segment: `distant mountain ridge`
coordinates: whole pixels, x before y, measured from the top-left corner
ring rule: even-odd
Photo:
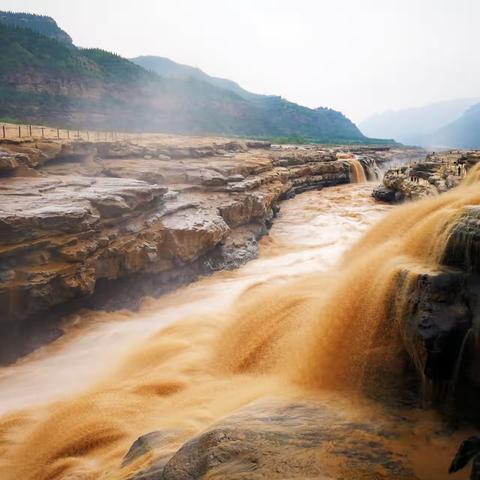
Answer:
[[[26,13],[8,12],[0,12],[0,23],[13,27],[22,28],[27,28],[35,32],[64,43],[71,45],[73,44],[72,38],[63,30],[58,25],[53,18],[46,16]]]
[[[234,81],[222,78],[210,76],[197,67],[193,67],[183,64],[178,63],[165,57],[153,56],[140,56],[129,59],[134,63],[163,77],[176,78],[186,78],[190,77],[207,82],[217,87],[231,91],[249,100],[262,96],[250,92],[244,89]]]
[[[461,117],[440,129],[424,139],[424,143],[430,146],[462,148],[480,148],[480,102],[470,107]]]
[[[52,18],[0,11],[0,116],[9,119],[75,128],[89,128],[193,134],[213,134],[273,138],[291,138],[314,142],[371,143],[349,119],[339,112],[326,108],[310,109],[278,97],[252,94],[230,80],[211,77],[200,70],[167,61],[144,67],[119,56],[99,49],[83,49],[75,47],[66,33],[61,30]],[[162,67],[163,75],[154,72]]]
[[[465,98],[431,104],[420,107],[395,111],[388,111],[381,114],[376,114],[360,123],[360,129],[368,136],[376,136],[382,138],[392,138],[403,143],[424,145],[427,137],[446,125],[451,123],[459,118],[470,107],[476,103],[480,102],[480,98]]]
[[[209,75],[198,68],[178,63],[165,57],[153,56],[140,56],[131,59],[131,61],[142,67],[163,77],[174,79],[184,79],[191,78],[209,83],[211,85],[231,92],[250,102],[258,108],[267,109],[273,115],[279,115],[279,118],[283,118],[288,114],[309,117],[304,120],[323,125],[321,134],[324,138],[351,139],[366,140],[356,125],[341,113],[331,109],[323,107],[312,109],[295,104],[275,95],[265,95],[257,94],[247,91],[234,81]],[[298,125],[298,131],[291,129],[284,133],[287,136],[303,135],[307,138],[315,139],[314,128]],[[274,136],[283,134],[276,132]]]

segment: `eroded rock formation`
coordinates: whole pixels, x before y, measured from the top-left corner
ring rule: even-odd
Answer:
[[[166,137],[145,137],[139,143],[103,142],[4,141],[0,145],[0,289],[1,322],[3,326],[28,319],[75,298],[90,295],[95,291],[108,291],[109,281],[124,279],[125,297],[133,297],[133,292],[156,293],[211,270],[235,267],[256,255],[256,239],[265,233],[278,209],[279,201],[302,191],[351,182],[353,154],[339,149],[314,147],[273,149],[266,142]],[[356,154],[370,178],[375,170],[375,149]],[[156,281],[138,282],[140,274]]]
[[[390,203],[395,203],[423,198],[439,194],[459,185],[469,169],[480,161],[480,153],[476,151],[462,151],[456,150],[429,154],[425,159],[412,164],[390,169],[385,172],[382,185],[374,189],[373,195],[376,199]]]

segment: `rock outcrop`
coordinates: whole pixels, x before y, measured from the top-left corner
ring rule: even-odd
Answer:
[[[480,399],[480,349],[477,333],[480,326],[480,208],[476,206],[466,206],[453,225],[438,266],[429,269],[422,265],[405,270],[399,281],[397,291],[401,293],[405,281],[414,274],[415,280],[406,295],[408,299],[401,324],[402,334],[411,363],[415,366],[423,380],[424,401],[427,400],[463,419],[480,425],[478,406]]]
[[[187,442],[172,455],[161,454],[176,442],[169,432],[152,432],[140,438],[132,445],[123,462],[124,467],[134,460],[148,453],[153,458],[149,466],[132,475],[129,480],[183,480],[201,478],[257,479],[295,479],[314,478],[327,480],[342,477],[349,471],[366,478],[386,478],[400,480],[417,480],[407,458],[387,446],[388,440],[399,434],[392,419],[377,419],[369,423],[343,417],[325,405],[313,401],[291,402],[276,400],[263,400],[246,407]]]
[[[480,323],[480,210],[472,198],[472,205],[466,204],[454,219],[453,225],[444,227],[448,229],[448,236],[439,262],[430,268],[423,265],[405,269],[397,289],[399,293],[406,284],[404,280],[414,277],[414,283],[407,295],[408,299],[407,306],[400,324],[410,360],[422,378],[425,399],[478,425],[480,421],[478,406],[480,398],[480,378],[478,374],[480,366],[478,334]],[[424,161],[387,171],[384,177],[383,185],[375,189],[373,196],[379,200],[393,203],[439,195],[457,186],[463,181],[473,194],[479,178],[480,151],[449,151],[429,155]],[[443,207],[439,203],[438,212]]]
[[[96,293],[98,299],[111,288],[110,281],[121,280],[124,291],[123,299],[130,301],[139,294],[160,292],[213,270],[234,267],[257,255],[256,240],[269,228],[281,200],[303,191],[351,182],[353,153],[317,147],[289,148],[272,148],[268,143],[256,141],[233,141],[222,139],[199,139],[159,136],[145,137],[139,143],[103,142],[4,141],[0,143],[0,288],[1,324],[4,330],[14,323],[33,318],[57,305]],[[375,150],[369,149],[368,155],[356,154],[357,160],[374,171]]]
[[[470,168],[480,161],[480,151],[461,151],[460,150],[429,154],[425,159],[412,164],[389,169],[384,173],[383,184],[375,188],[372,195],[378,200],[390,203],[395,203],[423,198],[436,195],[444,192],[460,184]]]
[[[129,179],[58,176],[54,177],[17,177],[1,183],[0,190],[2,201],[0,224],[2,267],[0,297],[4,322],[17,319],[24,319],[38,312],[77,296],[93,293],[98,278],[112,278],[142,269],[153,261],[156,251],[155,246],[163,240],[163,230],[150,227],[155,221],[166,188]],[[211,227],[210,238],[204,240],[206,245],[217,241],[227,226]]]

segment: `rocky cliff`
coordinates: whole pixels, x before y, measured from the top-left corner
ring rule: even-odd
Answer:
[[[480,223],[479,194],[478,183],[480,179],[480,153],[476,151],[448,151],[429,154],[425,160],[408,166],[389,170],[385,174],[382,186],[375,189],[372,195],[379,200],[390,202],[412,201],[424,198],[442,196],[433,203],[415,202],[411,207],[429,205],[435,207],[432,211],[439,218],[449,219],[438,229],[430,232],[437,246],[429,251],[436,261],[433,268],[423,264],[407,265],[398,281],[397,292],[407,287],[408,293],[407,307],[401,320],[403,335],[409,355],[417,366],[422,364],[423,388],[427,399],[478,424],[480,420],[477,407],[480,396],[480,381],[477,374],[480,360],[477,330],[480,320]],[[418,217],[417,231],[426,228],[428,213],[423,217]],[[408,281],[413,282],[408,289]]]
[[[109,143],[26,141],[5,141],[0,144],[0,285],[1,324],[4,330],[71,300],[95,294],[92,298],[108,301],[112,281],[117,281],[117,288],[123,291],[122,300],[129,301],[144,293],[158,293],[209,271],[237,266],[256,255],[256,240],[265,233],[277,211],[281,200],[302,191],[351,182],[353,153],[316,147],[271,149],[269,143],[161,137],[138,143]],[[370,149],[366,155],[355,155],[373,175],[374,152]]]

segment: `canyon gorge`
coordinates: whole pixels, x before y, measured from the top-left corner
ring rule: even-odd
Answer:
[[[23,325],[31,325],[36,335],[45,312],[75,299],[95,294],[88,302],[107,303],[112,280],[117,281],[115,291],[121,289],[123,305],[133,304],[142,294],[159,292],[215,270],[233,268],[256,256],[258,238],[265,234],[279,208],[280,201],[301,192],[379,175],[376,160],[389,159],[390,150],[360,149],[359,153],[315,147],[272,149],[267,142],[153,136],[141,144],[114,142],[3,141],[0,153],[0,224],[1,266],[0,301],[4,312],[0,326],[2,332],[13,344],[16,337],[27,339]]]
[[[2,0],[0,26],[0,480],[480,480],[480,105],[475,58],[480,40],[480,3],[472,0],[387,2],[374,0],[228,2],[224,1],[67,2],[60,0]]]
[[[480,196],[480,161],[474,152],[441,152],[432,156],[417,148],[350,146],[277,146],[254,140],[143,135],[137,141],[105,142],[22,140],[0,142],[0,293],[3,366],[0,373],[0,478],[8,480],[95,479],[148,480],[210,478],[252,479],[281,478],[440,480],[448,478],[448,466],[458,446],[478,426],[478,364]]]

